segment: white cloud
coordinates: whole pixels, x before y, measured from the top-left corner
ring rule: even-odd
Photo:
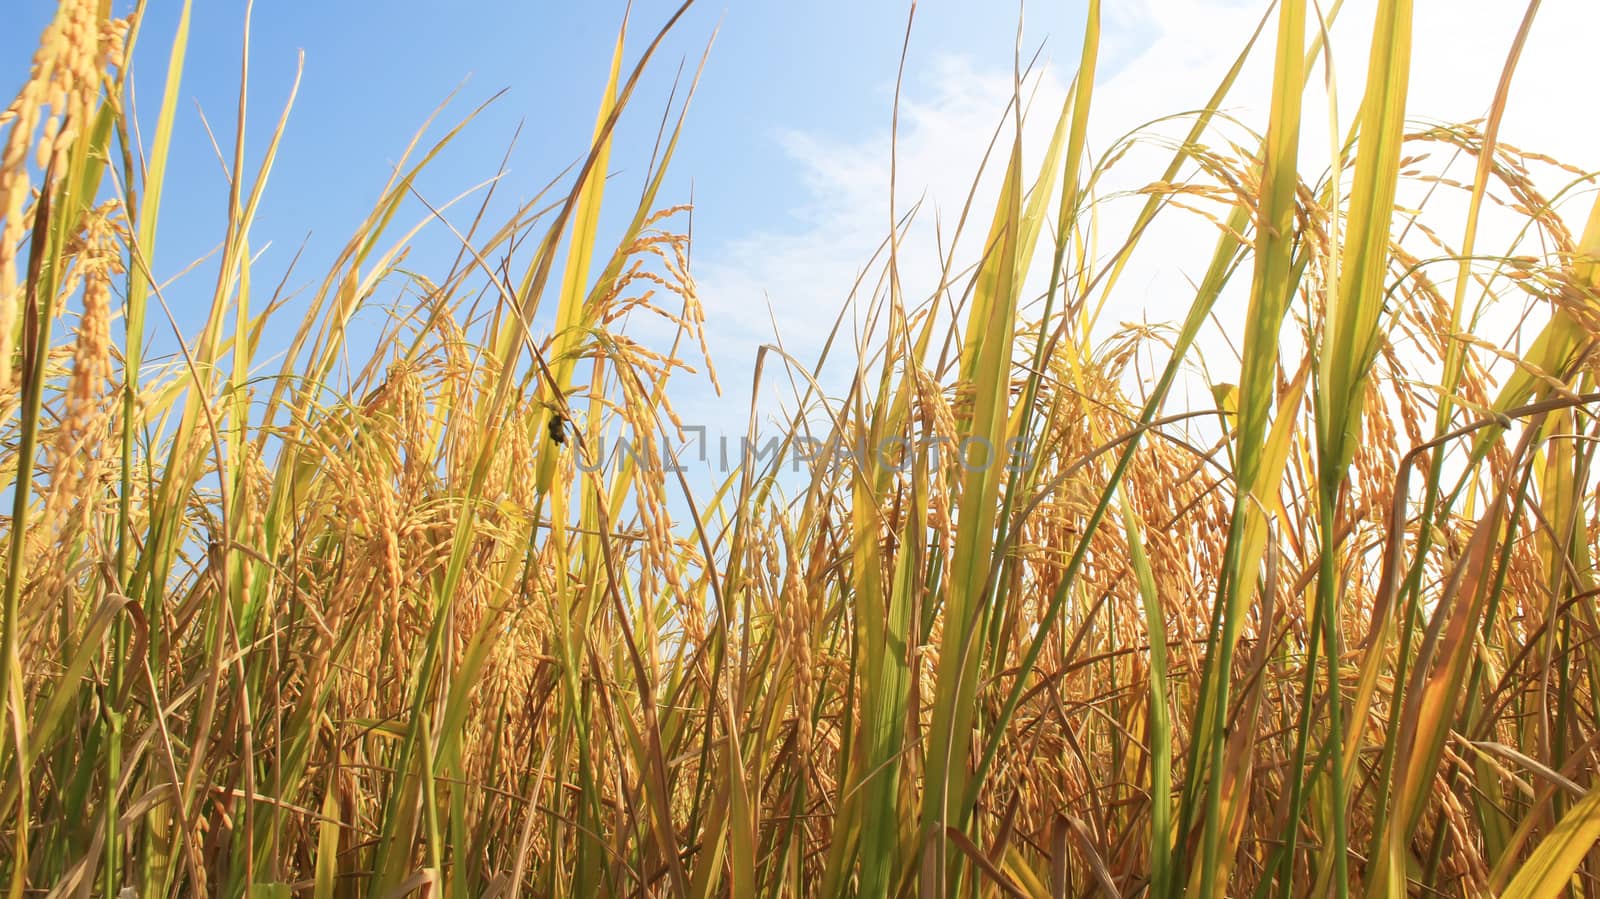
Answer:
[[[885,128],[863,141],[819,133],[785,132],[778,141],[810,196],[790,229],[755,232],[720,247],[700,247],[696,261],[714,349],[728,394],[720,403],[686,402],[742,419],[748,404],[748,373],[756,346],[772,339],[774,323],[789,349],[804,362],[814,359],[853,285],[888,231],[889,135]],[[916,53],[902,102],[898,152],[899,211],[925,195],[924,209],[901,251],[908,302],[927,296],[938,274],[937,222],[946,241],[1012,91],[1009,60],[985,62],[946,56],[916,66]],[[1090,129],[1091,150],[1099,154],[1119,135],[1153,118],[1202,106],[1263,14],[1264,3],[1205,0],[1142,0],[1109,5],[1103,44],[1107,49]],[[1545,2],[1514,83],[1501,139],[1591,169],[1600,168],[1600,142],[1578,73],[1592,35],[1600,32],[1600,5],[1580,0]],[[1432,0],[1417,4],[1410,116],[1452,122],[1484,116],[1523,9],[1509,0]],[[1215,231],[1195,217],[1163,216],[1119,288],[1105,325],[1134,320],[1173,321],[1184,315],[1214,243]],[[1360,99],[1376,0],[1350,0],[1333,34],[1341,132],[1353,121]],[[1261,128],[1270,96],[1273,20],[1225,107],[1251,127]],[[1026,165],[1037,167],[1071,74],[1048,66],[1037,77],[1038,93],[1025,142]],[[1304,166],[1319,172],[1328,160],[1328,115],[1318,66],[1305,103]],[[1171,152],[1151,146],[1134,152],[1118,165],[1102,192],[1133,188],[1158,178]],[[986,228],[1008,132],[975,201],[964,241],[971,259]],[[1105,235],[1120,239],[1139,200],[1110,203],[1100,213]],[[1243,319],[1242,297],[1226,297],[1218,313],[1226,326]],[[1568,221],[1580,227],[1590,199],[1567,208]],[[1453,174],[1470,181],[1471,163],[1462,161]],[[877,282],[869,277],[857,299],[868,300]],[[1480,247],[1491,251],[1497,232],[1490,226]],[[1229,127],[1223,133],[1248,145],[1245,132]],[[1187,130],[1184,121],[1160,130],[1169,136]],[[855,327],[846,321],[846,347]]]

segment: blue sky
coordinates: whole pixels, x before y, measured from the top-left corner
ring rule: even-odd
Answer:
[[[498,91],[505,91],[425,175],[420,190],[435,206],[494,173],[520,121],[524,125],[494,206],[503,215],[586,152],[616,33],[628,6],[618,0],[444,4],[406,0],[382,4],[259,2],[252,16],[247,171],[253,170],[292,84],[298,52],[305,55],[303,78],[252,234],[252,248],[265,250],[251,276],[258,287],[276,283],[303,241],[305,248],[287,286],[313,290],[354,228],[366,215],[413,132],[453,90],[457,97],[432,131],[434,135]],[[637,192],[679,65],[688,78],[715,36],[661,204],[694,201],[695,261],[736,261],[749,234],[802,234],[816,226],[816,185],[791,150],[795,135],[848,147],[886,131],[908,2],[706,0],[694,6],[665,42],[619,129],[611,167],[619,193]],[[227,193],[223,172],[202,120],[202,110],[230,162],[245,8],[243,0],[200,0],[195,6],[154,269],[164,279],[211,251],[221,236]],[[917,9],[908,79],[915,93],[937,59],[960,58],[997,73],[1009,72],[1016,39],[1017,7],[961,0],[924,0]],[[154,121],[180,2],[151,0],[135,57],[136,100],[141,122]],[[51,0],[13,0],[13,25],[0,32],[0,88],[9,96],[24,77],[36,37],[55,9]],[[1048,39],[1047,55],[1076,58],[1082,11],[1076,0],[1027,13],[1028,51]],[[191,338],[200,328],[214,277],[207,262],[168,291],[179,327]],[[631,12],[627,65],[677,6],[675,0],[638,0]],[[784,285],[740,282],[706,302],[742,311],[791,299]],[[448,267],[457,249],[447,231],[434,227],[419,240],[409,266],[434,275]],[[754,341],[771,334],[730,334],[724,327],[717,361],[735,384],[742,382]],[[152,350],[173,350],[170,326],[156,325]],[[871,246],[839,250],[863,263]],[[612,203],[615,230],[628,204]],[[425,212],[415,206],[401,217],[406,225]],[[688,402],[714,400],[689,391]]]
[[[689,420],[742,419],[755,347],[772,337],[772,319],[798,357],[809,359],[886,227],[889,116],[908,3],[898,0],[701,0],[666,42],[618,132],[614,191],[636,192],[678,63],[691,73],[713,31],[717,34],[662,203],[695,202],[695,263],[725,397],[692,386],[677,397]],[[257,285],[273,283],[308,233],[307,249],[290,286],[313,286],[373,202],[413,131],[454,88],[461,91],[439,121],[450,123],[503,88],[507,91],[429,171],[420,189],[435,204],[492,175],[519,121],[525,123],[497,209],[528,196],[585,151],[624,2],[333,3],[259,2],[253,19],[248,164],[254,165],[291,85],[298,51],[305,52],[305,75],[252,237],[254,249],[271,243],[253,274]],[[925,194],[929,207],[907,252],[908,270],[926,276],[934,253],[933,225],[963,201],[981,152],[1008,99],[1018,7],[974,0],[922,0],[913,32],[900,139],[900,208]],[[1090,145],[1096,153],[1129,127],[1202,103],[1267,6],[1266,0],[1121,0],[1107,5]],[[196,6],[155,269],[167,277],[209,251],[221,233],[227,188],[196,108],[204,109],[229,153],[244,9],[243,0],[200,0]],[[1433,0],[1418,4],[1411,115],[1456,122],[1483,116],[1523,5],[1505,0]],[[1586,36],[1600,31],[1600,6],[1587,0],[1545,2],[1518,75],[1502,139],[1593,169],[1600,165],[1591,122],[1573,113]],[[1213,240],[1208,224],[1168,217],[1148,242],[1160,250],[1129,267],[1109,321],[1180,318]],[[1044,41],[1047,64],[1037,81],[1041,124],[1056,111],[1077,59],[1082,3],[1029,3],[1023,44],[1030,52]],[[1352,119],[1359,96],[1374,0],[1348,0],[1334,35],[1341,128]],[[152,0],[135,64],[140,119],[152,122],[179,2]],[[0,31],[0,92],[13,93],[54,4],[48,0],[10,0],[7,27]],[[1271,63],[1263,54],[1247,70],[1228,108],[1248,124],[1262,120]],[[202,268],[172,290],[180,325],[192,335],[212,281]],[[629,62],[678,4],[664,0],[638,0],[631,15]],[[1303,146],[1311,166],[1325,148],[1327,115],[1317,75],[1311,90]],[[1103,187],[1130,190],[1155,177],[1165,157],[1133,153]],[[450,236],[438,230],[411,259],[414,268],[438,272],[455,254]],[[1224,331],[1242,315],[1242,304],[1225,302],[1219,311]],[[1119,207],[1111,202],[1100,213],[1108,234],[1117,234]],[[1044,134],[1030,133],[1024,149],[1036,159]]]
[[[299,271],[313,276],[365,214],[413,131],[454,88],[461,91],[441,121],[449,122],[502,89],[507,90],[424,181],[424,192],[435,202],[493,174],[519,120],[526,122],[502,190],[508,199],[530,194],[585,150],[618,25],[627,6],[622,1],[443,4],[413,0],[381,4],[286,2],[257,3],[251,36],[250,159],[255,161],[291,85],[297,52],[305,51],[305,74],[253,235],[256,246],[274,241],[258,278],[280,269],[309,231],[313,236]],[[635,189],[680,60],[691,74],[706,43],[717,34],[665,200],[696,199],[697,250],[706,251],[754,227],[777,228],[803,204],[803,186],[777,143],[785,130],[850,139],[884,127],[907,8],[903,2],[712,2],[694,6],[665,45],[621,129],[613,168],[625,190]],[[201,123],[202,109],[229,153],[245,3],[231,0],[196,2],[157,270],[169,273],[206,252],[218,237],[226,194],[220,167]],[[935,0],[919,6],[913,52],[924,59],[958,52],[1008,67],[1015,33],[1015,10],[956,0]],[[152,121],[179,2],[150,2],[135,64],[141,118]],[[12,0],[11,26],[0,32],[0,89],[10,94],[24,77],[34,41],[55,7],[49,0]],[[640,0],[631,13],[630,60],[676,6],[675,2]],[[1048,16],[1030,17],[1030,44],[1054,31],[1075,35],[1077,17],[1061,4]]]

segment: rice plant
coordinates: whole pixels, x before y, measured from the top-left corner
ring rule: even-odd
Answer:
[[[1379,0],[1360,105],[1322,167],[1306,163],[1307,86],[1327,74],[1333,7],[1278,0],[1204,108],[1123,136],[1092,133],[1102,4],[1089,0],[1076,78],[1061,109],[1033,106],[1024,65],[986,161],[999,189],[945,224],[935,290],[917,296],[902,283],[906,223],[926,210],[892,208],[883,244],[821,359],[797,359],[776,343],[722,365],[783,396],[782,454],[744,464],[709,488],[663,464],[687,439],[673,397],[719,387],[689,257],[689,207],[661,192],[694,87],[681,84],[636,195],[607,180],[614,135],[639,86],[687,4],[640,36],[622,28],[581,161],[501,221],[487,220],[499,175],[445,203],[419,194],[416,178],[474,126],[472,112],[422,127],[367,216],[303,297],[255,277],[251,230],[291,108],[276,116],[265,156],[245,159],[242,107],[232,137],[226,217],[201,328],[158,355],[151,340],[176,328],[157,239],[189,34],[185,2],[153,118],[133,121],[128,69],[145,5],[118,19],[93,0],[60,0],[22,91],[0,120],[0,466],[6,474],[0,797],[0,867],[9,895],[516,896],[1584,896],[1600,894],[1600,728],[1595,367],[1600,303],[1600,211],[1593,175],[1498,139],[1535,2],[1513,37],[1488,118],[1446,126],[1407,120],[1412,2]],[[1164,329],[1109,321],[1157,218],[1203,221],[1215,247],[1182,321]],[[1224,112],[1252,53],[1273,59],[1270,116],[1258,134]],[[1236,360],[1206,356],[1208,322],[1222,303],[1246,304]],[[424,233],[453,241],[453,265],[421,273],[403,262]],[[1152,146],[1171,155],[1131,195],[1105,186]],[[1042,116],[1053,135],[1041,154],[1023,143],[1023,120]],[[601,212],[621,203],[621,237],[602,242]],[[1489,214],[1515,223],[1501,246],[1481,226]],[[1099,214],[1114,203],[1137,208],[1125,230]]]

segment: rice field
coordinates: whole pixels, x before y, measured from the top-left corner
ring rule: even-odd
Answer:
[[[1600,896],[1600,573],[1596,573],[1600,220],[1593,175],[1497,136],[1536,1],[1509,49],[1487,118],[1445,126],[1406,119],[1414,4],[1378,0],[1370,53],[1338,60],[1367,74],[1325,166],[1306,167],[1307,88],[1328,76],[1325,5],[1278,0],[1204,109],[1173,111],[1180,139],[1092,134],[1102,4],[1091,0],[1066,105],[996,108],[992,197],[949,218],[934,292],[902,291],[901,231],[890,228],[824,358],[719,358],[690,262],[690,208],[662,190],[692,92],[693,60],[669,109],[630,106],[676,16],[634,10],[578,164],[501,222],[481,190],[413,221],[416,178],[473,123],[453,109],[423,127],[367,215],[301,297],[253,274],[250,232],[290,109],[250,113],[274,138],[258,160],[219,124],[232,187],[202,325],[167,353],[171,289],[152,274],[189,33],[151,34],[94,0],[59,0],[25,86],[0,117],[0,465],[5,477],[0,750],[0,875],[9,896],[1301,897]],[[719,378],[793,383],[780,449],[705,484],[658,463],[686,441],[675,385]],[[1124,277],[1158,219],[1203,220],[1213,251],[1171,327],[1120,326],[1104,309],[1137,302]],[[628,116],[663,121],[652,167],[624,188],[606,179],[616,123]],[[1249,56],[1272,59],[1270,116],[1257,134],[1225,112]],[[135,42],[168,42],[161,106],[131,113],[129,63]],[[1152,145],[1166,154],[1130,196],[1103,189],[1108,170]],[[1243,306],[1236,358],[1218,357],[1202,334],[1222,305]],[[455,263],[421,272],[403,262],[420,232],[448,234]],[[1048,124],[1048,148],[1024,153],[1022,117]],[[795,469],[787,455],[823,444],[841,450]],[[620,240],[601,240],[601,210],[625,223]],[[1127,228],[1098,211],[1132,202]]]

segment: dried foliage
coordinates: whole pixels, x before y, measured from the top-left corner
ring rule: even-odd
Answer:
[[[685,441],[668,381],[713,374],[686,238],[688,211],[656,197],[683,118],[667,118],[661,153],[614,249],[597,239],[612,131],[657,43],[627,67],[620,35],[590,154],[574,175],[494,228],[473,216],[455,265],[433,281],[398,266],[417,232],[387,233],[436,150],[418,141],[292,324],[278,295],[257,295],[245,235],[274,157],[237,174],[206,325],[166,365],[145,356],[163,289],[149,276],[177,90],[169,90],[144,150],[127,142],[127,22],[102,18],[100,4],[62,0],[22,92],[0,120],[0,465],[9,473],[0,762],[0,865],[13,891],[70,895],[847,895],[1591,895],[1600,890],[1596,580],[1595,348],[1600,329],[1600,204],[1579,229],[1561,216],[1594,178],[1496,139],[1504,92],[1484,122],[1405,130],[1410,3],[1384,0],[1356,138],[1325,172],[1298,168],[1308,4],[1282,0],[1271,124],[1255,137],[1219,115],[1237,69],[1140,192],[1117,197],[1099,184],[1154,134],[1136,133],[1095,159],[1086,150],[1100,14],[1091,2],[1080,79],[1041,164],[1006,130],[994,158],[1006,174],[982,237],[954,234],[977,264],[943,270],[932,296],[903,295],[896,239],[885,243],[879,292],[850,297],[868,324],[861,356],[803,368],[771,347],[759,361],[793,373],[785,453],[743,466],[709,494],[657,463]],[[1169,329],[1100,322],[1153,217],[1198,217],[1218,241],[1186,321]],[[1237,385],[1208,382],[1195,343],[1223,294],[1249,302]],[[1143,205],[1131,231],[1100,234],[1097,203]],[[1490,209],[1520,229],[1511,246],[1481,246],[1477,221]],[[383,311],[375,345],[354,353],[346,327],[360,310]],[[864,451],[787,465],[804,440]],[[267,323],[295,332],[281,358],[257,357]],[[1178,379],[1204,380],[1217,404],[1181,402]],[[628,335],[643,316],[667,324],[664,341]],[[1044,295],[1027,293],[1034,259],[1050,262]],[[167,76],[181,78],[187,10]],[[950,450],[975,437],[1014,455]]]

